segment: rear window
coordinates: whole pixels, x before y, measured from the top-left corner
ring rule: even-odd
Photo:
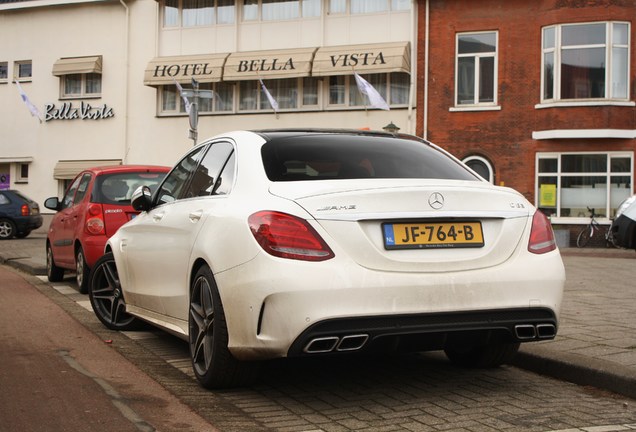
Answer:
[[[277,137],[262,146],[262,158],[267,176],[272,181],[331,180],[373,178],[394,178],[445,179],[480,181],[477,177],[470,172],[462,165],[434,147],[417,141],[387,137],[348,135],[313,135]]]
[[[161,172],[125,172],[127,173],[106,174],[97,177],[93,192],[91,201],[104,204],[129,204],[133,193],[139,187],[144,185],[150,187],[151,191],[154,192],[167,173]]]

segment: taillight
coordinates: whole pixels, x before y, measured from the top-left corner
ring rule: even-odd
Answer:
[[[85,224],[86,231],[91,234],[96,235],[105,234],[105,229],[104,218],[101,204],[94,203],[89,205],[86,223]]]
[[[327,260],[335,256],[329,247],[315,230],[304,219],[283,213],[271,211],[262,211],[251,215],[248,219],[249,226],[255,238],[261,247],[268,253],[274,256],[291,259],[310,261],[322,261]]]
[[[532,227],[529,240],[528,249],[531,253],[542,254],[556,249],[557,246],[551,224],[547,217],[538,209],[533,216]]]
[[[29,216],[30,214],[30,209],[28,205],[24,204],[21,207],[21,215],[24,216]]]

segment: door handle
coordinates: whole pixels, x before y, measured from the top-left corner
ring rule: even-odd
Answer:
[[[202,216],[203,212],[202,210],[199,210],[189,213],[189,218],[191,222],[195,223],[199,221]]]
[[[165,214],[165,213],[161,212],[163,213],[157,213],[152,216],[152,217],[155,222],[157,222],[161,221]]]

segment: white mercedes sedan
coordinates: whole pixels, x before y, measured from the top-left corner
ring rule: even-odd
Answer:
[[[189,341],[194,373],[203,387],[218,388],[245,385],[257,378],[259,361],[282,357],[304,357],[360,353],[443,350],[451,361],[464,366],[493,367],[511,361],[522,342],[552,339],[556,336],[565,278],[564,268],[548,219],[515,190],[491,185],[441,148],[418,139],[379,132],[335,130],[268,130],[232,132],[214,137],[190,150],[175,166],[152,196],[148,188],[137,189],[132,204],[141,213],[110,238],[104,255],[94,267],[88,288],[95,315],[110,329],[131,329],[143,320]]]

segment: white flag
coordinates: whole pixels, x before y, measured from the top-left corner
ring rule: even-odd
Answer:
[[[31,102],[26,94],[23,90],[18,80],[15,81],[20,95],[22,99],[28,108],[31,113],[32,116],[37,118],[40,123],[42,122],[42,118],[40,113],[37,107]]]
[[[190,114],[191,108],[191,104],[186,96],[184,95],[183,91],[183,87],[179,84],[173,76],[172,78],[178,90],[181,97],[184,102],[186,113]]]
[[[270,93],[264,84],[262,80],[262,79],[259,78],[260,83],[263,90],[271,106],[275,112],[276,113],[278,112],[279,106],[277,102]]]
[[[370,102],[371,107],[386,110],[390,109],[387,103],[373,86],[355,72],[354,73],[356,83],[359,90],[362,94],[367,96]]]

